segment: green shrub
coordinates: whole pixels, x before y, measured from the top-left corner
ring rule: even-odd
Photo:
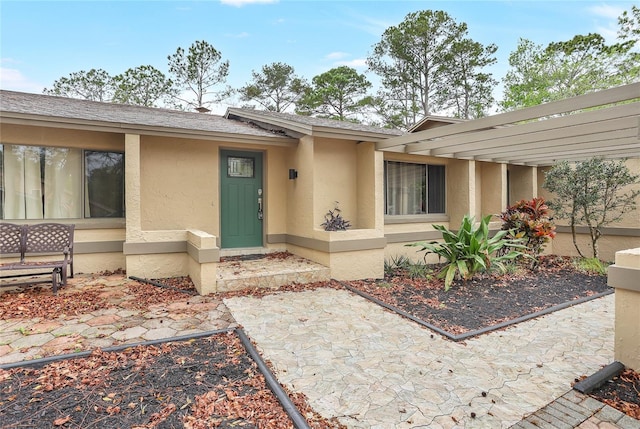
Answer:
[[[510,231],[500,230],[492,238],[489,234],[489,223],[492,216],[489,215],[483,218],[477,227],[474,226],[475,218],[465,215],[458,231],[454,232],[441,225],[434,225],[434,228],[442,233],[443,242],[434,241],[413,243],[407,245],[420,247],[420,251],[426,251],[425,259],[430,252],[436,254],[447,262],[444,268],[438,273],[438,277],[445,279],[445,290],[449,289],[457,276],[465,281],[471,279],[476,273],[496,269],[503,273],[506,271],[505,262],[524,255],[520,250],[526,248],[522,243],[523,239],[505,238]],[[509,249],[505,252],[499,252],[505,248]]]

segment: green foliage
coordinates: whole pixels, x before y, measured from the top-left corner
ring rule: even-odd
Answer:
[[[594,258],[598,258],[598,241],[602,234],[601,227],[617,222],[627,213],[636,209],[636,199],[640,193],[639,189],[629,189],[628,186],[640,183],[640,175],[632,175],[625,163],[625,160],[604,160],[599,157],[570,164],[565,161],[554,165],[546,174],[543,187],[554,193],[556,198],[548,202],[556,217],[562,219],[568,219],[571,227],[574,245],[581,257],[585,257],[578,245],[576,235],[576,226],[581,224],[588,226]]]
[[[492,100],[491,93],[496,83],[488,73],[483,73],[483,69],[496,61],[494,55],[496,48],[493,44],[486,47],[466,37],[468,32],[466,23],[458,23],[444,11],[425,10],[408,14],[400,24],[387,28],[366,62],[370,70],[379,75],[384,89],[377,94],[376,110],[387,124],[407,128],[436,111],[454,107],[459,117],[471,117],[489,108]]]
[[[414,262],[406,256],[400,255],[400,256],[391,258],[391,260],[385,260],[384,267],[385,275],[388,276],[405,275],[412,279],[419,278],[428,278],[432,274],[432,270],[428,265],[423,262]]]
[[[519,109],[630,83],[640,81],[640,52],[638,52],[640,27],[640,9],[633,5],[630,14],[626,10],[618,19],[619,29],[616,43],[608,45],[602,35],[593,33],[585,35],[577,35],[567,41],[553,42],[544,47],[525,39],[520,39],[517,49],[509,55],[509,64],[511,68],[503,79],[505,90],[503,100],[500,104],[504,111]]]
[[[209,106],[213,101],[205,101],[206,95],[214,95],[215,100],[218,101],[228,94],[228,90],[215,93],[210,89],[214,86],[225,82],[228,75],[229,67],[229,61],[222,61],[222,54],[206,41],[195,41],[186,51],[181,47],[177,48],[176,52],[168,57],[169,72],[174,76],[174,80],[179,89],[194,95],[195,99],[176,98],[194,108]]]
[[[409,246],[421,247],[419,251],[426,251],[425,259],[430,252],[436,254],[447,262],[445,266],[437,276],[445,279],[445,290],[449,289],[456,277],[468,280],[478,273],[492,269],[496,269],[502,273],[506,271],[505,262],[524,255],[519,249],[525,249],[520,240],[506,238],[508,231],[501,230],[491,237],[489,233],[489,223],[491,219],[491,215],[484,217],[476,228],[475,219],[465,214],[458,232],[454,232],[441,225],[434,225],[434,228],[442,233],[443,242],[421,242],[409,244]],[[499,252],[504,248],[510,248],[508,252]]]
[[[502,221],[502,230],[508,231],[506,237],[512,239],[522,239],[529,255],[536,259],[539,256],[545,245],[555,237],[555,226],[548,216],[549,210],[543,198],[537,197],[529,201],[522,200],[508,207],[505,211],[500,214],[500,218]]]
[[[329,210],[325,216],[325,221],[321,225],[325,231],[345,231],[351,226],[350,221],[344,219],[341,214],[341,211],[338,206],[339,204],[336,200],[334,210]]]
[[[173,82],[157,69],[149,65],[127,70],[114,78],[115,87],[115,91],[112,102],[137,105],[151,107],[156,106],[157,101],[167,98],[171,96],[173,92]]]
[[[578,258],[574,260],[574,264],[578,270],[587,273],[591,274],[595,274],[605,276],[607,273],[608,264],[604,263],[604,262],[597,258]]]
[[[83,99],[104,102],[110,102],[115,88],[113,79],[105,70],[99,69],[92,69],[87,72],[83,70],[78,72],[71,73],[68,77],[63,77],[55,81],[52,88],[43,90],[43,93],[49,95]]]
[[[406,270],[411,265],[411,261],[408,257],[404,255],[394,256],[390,260],[384,259],[384,269],[385,275],[394,275],[396,272]]]
[[[491,74],[482,72],[483,69],[496,63],[495,54],[497,50],[497,46],[493,44],[485,47],[480,43],[468,38],[454,41],[445,59],[447,64],[444,71],[446,84],[436,95],[436,104],[443,110],[453,109],[455,118],[473,119],[485,116],[488,109],[494,104],[493,89],[498,83]]]
[[[344,121],[358,121],[358,115],[362,114],[371,103],[371,99],[366,93],[372,86],[364,74],[359,74],[355,69],[345,66],[340,66],[314,77],[311,86],[300,100],[298,104],[297,113],[307,115],[311,115]]]
[[[252,73],[253,81],[238,90],[241,100],[247,102],[255,102],[268,111],[283,112],[297,103],[309,88],[308,83],[303,79],[296,76],[293,67],[283,63],[278,62],[263,66],[260,73],[253,71]]]

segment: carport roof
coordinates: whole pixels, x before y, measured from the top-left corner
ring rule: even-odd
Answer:
[[[627,85],[529,108],[406,134],[377,141],[376,146],[377,150],[443,157],[534,166],[547,166],[561,160],[575,161],[593,157],[616,158],[640,157],[640,83]]]

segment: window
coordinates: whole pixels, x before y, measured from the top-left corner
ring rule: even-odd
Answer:
[[[385,161],[385,215],[405,215],[438,214],[445,213],[445,167],[441,165],[431,165],[390,161]]]
[[[83,218],[124,217],[124,154],[112,152],[84,151],[80,149],[25,146],[20,145],[0,145],[0,219],[68,219]]]

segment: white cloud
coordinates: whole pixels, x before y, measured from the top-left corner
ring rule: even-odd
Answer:
[[[241,7],[245,5],[252,4],[271,4],[276,3],[280,0],[220,0],[221,4],[237,7]]]
[[[599,17],[607,19],[612,19],[617,20],[618,17],[623,13],[625,9],[621,7],[616,5],[616,6],[602,3],[604,4],[592,6],[587,9],[590,13]]]
[[[605,27],[597,24],[596,29],[597,33],[603,36],[608,43],[614,43],[617,38],[617,27],[611,26]]]
[[[354,59],[349,61],[340,61],[336,62],[336,65],[342,66],[346,66],[354,68],[362,68],[367,66],[366,61],[366,59],[362,58],[358,59]]]
[[[386,29],[390,27],[398,24],[398,22],[392,22],[388,20],[380,19],[362,15],[355,16],[353,21],[348,24],[363,31],[367,33],[378,37],[382,35]]]
[[[338,60],[349,56],[349,54],[342,52],[336,51],[338,52],[333,52],[326,55],[326,59],[333,60]]]
[[[9,90],[34,93],[41,93],[44,88],[42,85],[31,80],[22,73],[19,69],[0,66],[0,88],[4,90]],[[2,59],[2,63],[15,63],[8,59]]]
[[[614,43],[617,37],[618,26],[617,23],[618,18],[625,10],[625,8],[618,5],[614,5],[604,3],[588,7],[587,10],[590,14],[594,15],[594,26],[597,33],[603,36],[608,43]]]

